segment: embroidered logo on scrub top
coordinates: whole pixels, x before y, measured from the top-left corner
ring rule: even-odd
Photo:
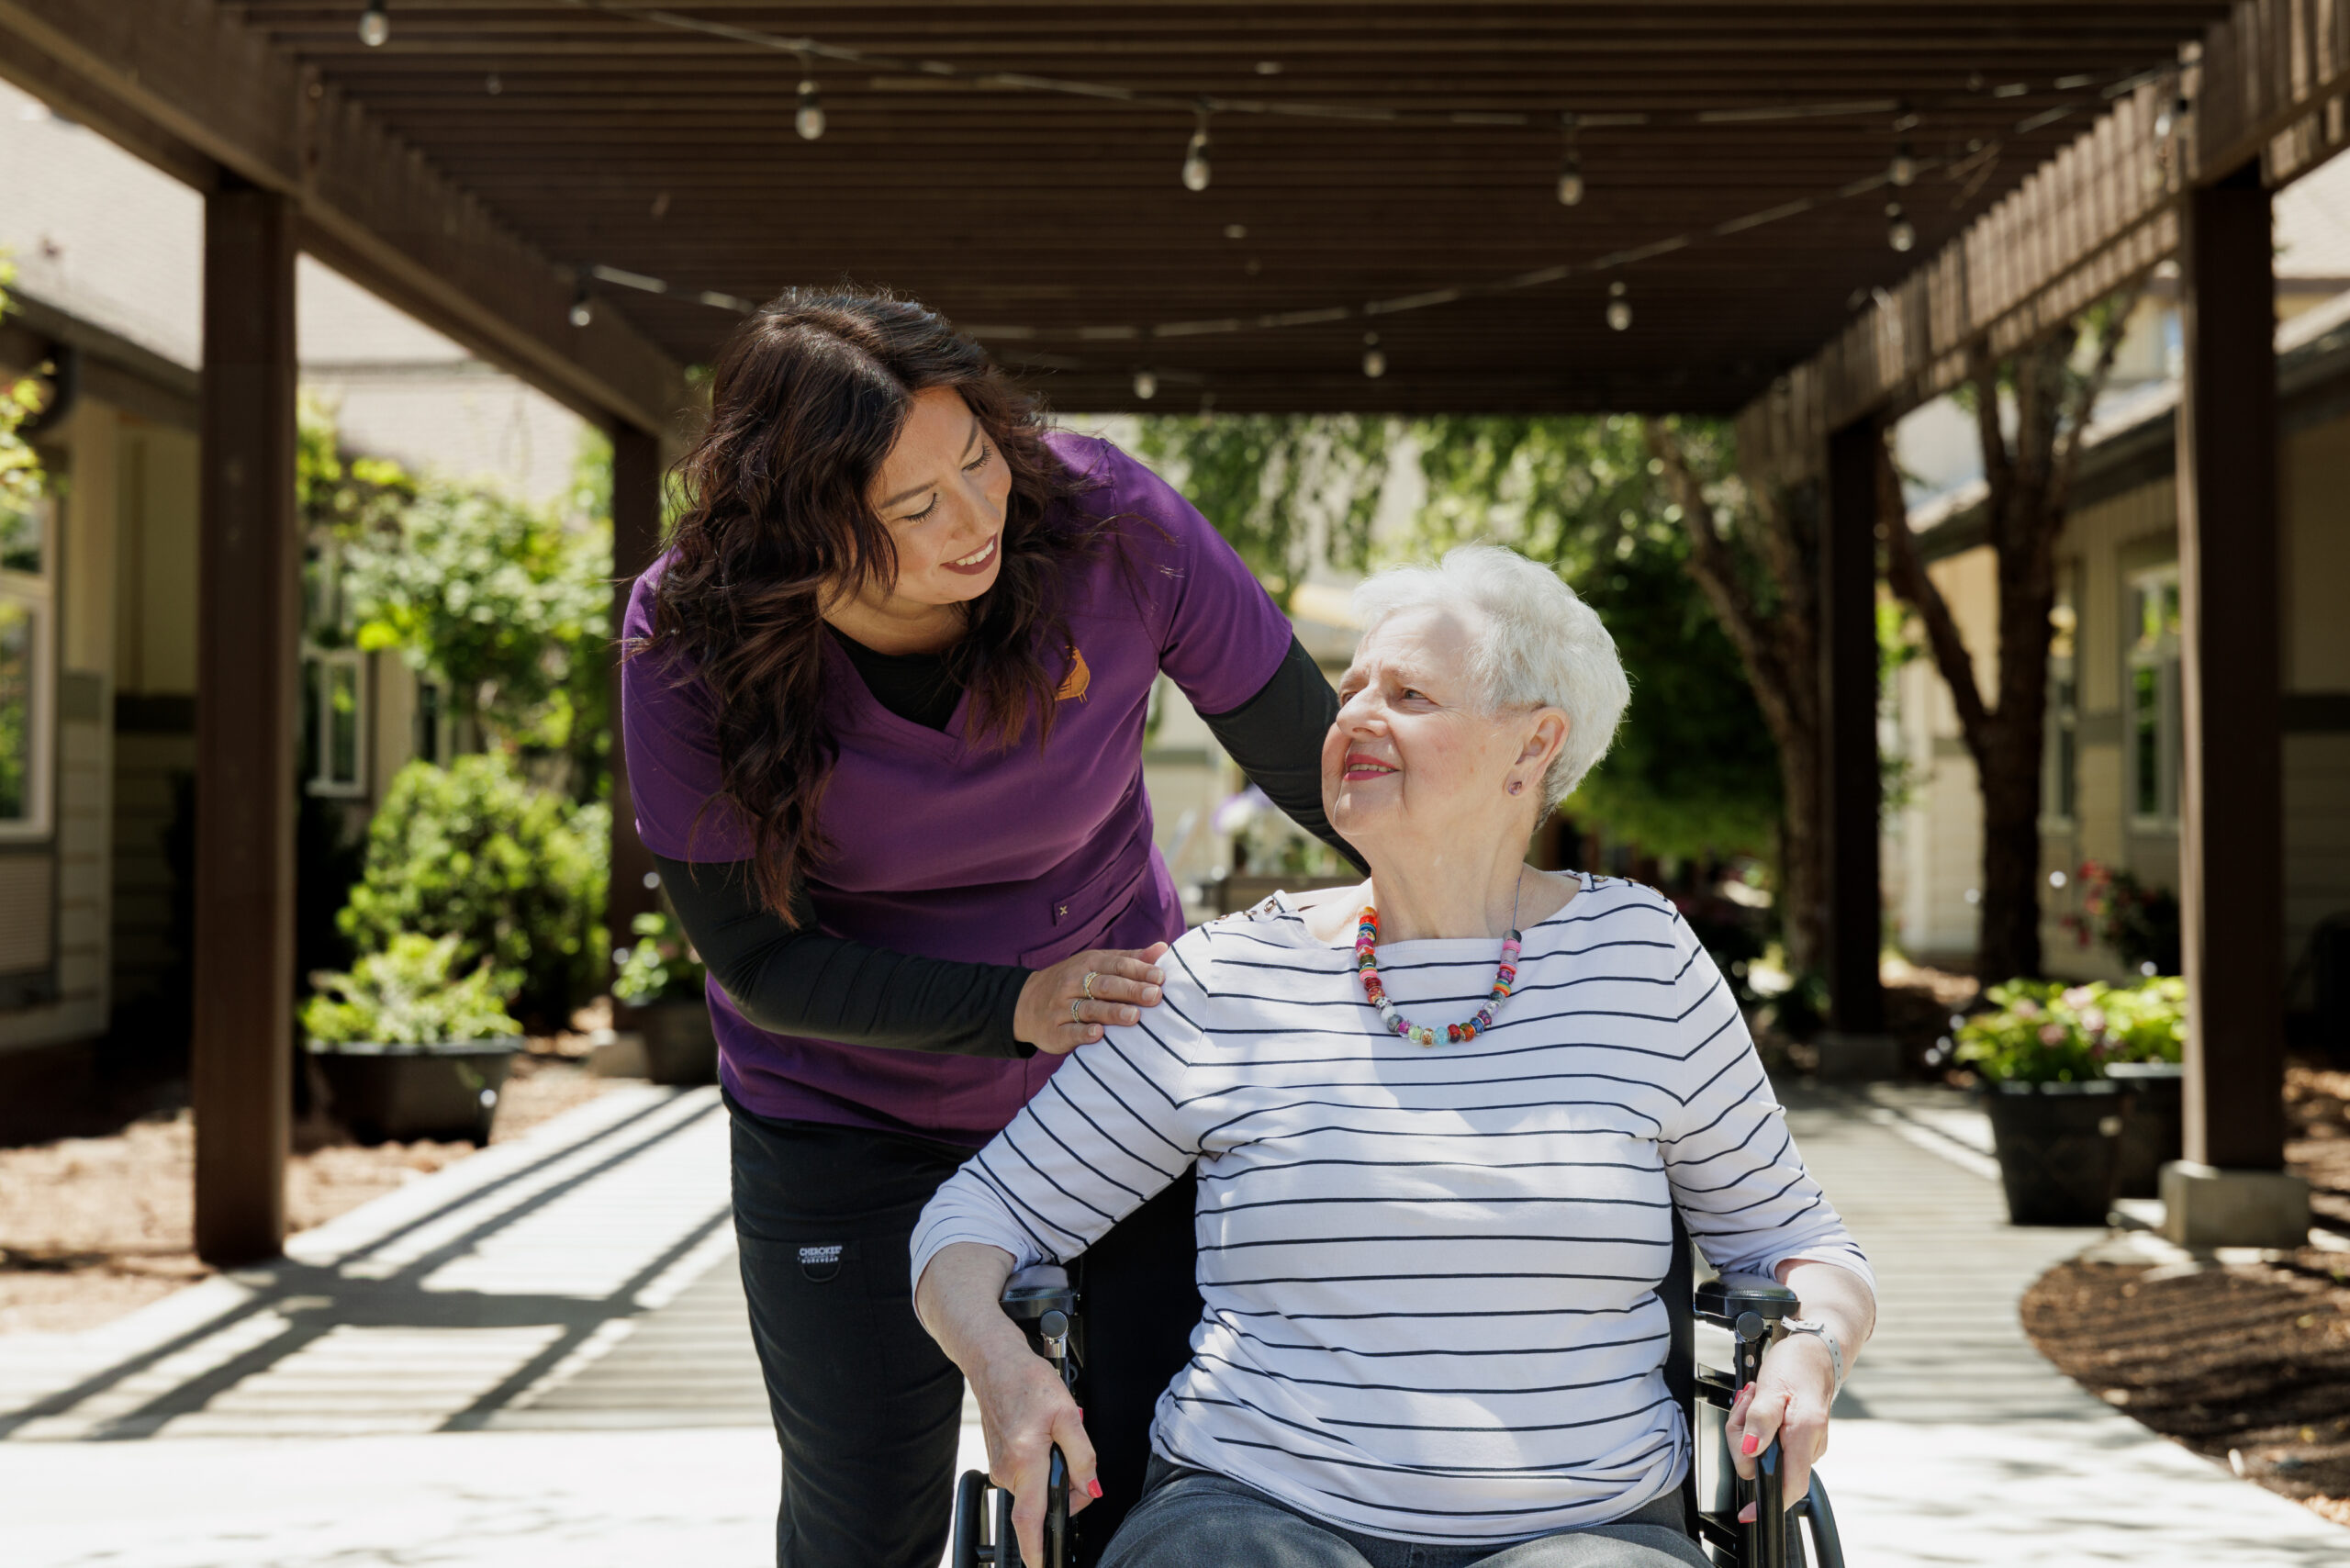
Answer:
[[[1071,664],[1069,673],[1056,693],[1056,700],[1084,700],[1090,685],[1090,669],[1080,650],[1072,644],[1069,649]]]
[[[827,1282],[839,1272],[844,1249],[842,1244],[802,1246],[798,1249],[798,1256],[804,1276],[813,1282]]]

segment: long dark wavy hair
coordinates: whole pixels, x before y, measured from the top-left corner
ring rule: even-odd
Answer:
[[[722,792],[754,829],[753,871],[763,902],[793,924],[792,883],[831,850],[817,815],[838,751],[822,712],[823,602],[845,589],[894,584],[899,566],[890,533],[868,503],[871,484],[903,427],[914,394],[940,386],[956,389],[1007,464],[1012,479],[997,581],[963,608],[968,630],[946,653],[949,672],[969,693],[968,733],[975,742],[1012,747],[1034,726],[1040,747],[1052,728],[1056,691],[1071,669],[1061,589],[1069,565],[1098,551],[1108,521],[1069,504],[1087,485],[1045,446],[1043,410],[939,314],[886,292],[791,290],[753,313],[715,362],[709,423],[678,466],[687,505],[667,543],[669,561],[654,602],[653,634],[629,656],[682,654],[714,694]]]

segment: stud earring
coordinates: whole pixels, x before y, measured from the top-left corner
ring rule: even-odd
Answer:
[[[1513,795],[1520,794],[1523,787],[1522,781],[1513,780],[1508,786],[1508,792]]]

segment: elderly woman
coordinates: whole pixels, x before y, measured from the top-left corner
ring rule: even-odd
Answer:
[[[1801,1296],[1804,1327],[1773,1349],[1730,1417],[1740,1470],[1774,1434],[1784,1437],[1788,1497],[1799,1497],[1825,1441],[1829,1406],[1874,1321],[1869,1266],[1798,1157],[1730,992],[1673,904],[1641,885],[1524,865],[1530,833],[1603,755],[1629,693],[1610,637],[1556,576],[1499,547],[1473,546],[1371,579],[1357,595],[1365,630],[1321,757],[1329,822],[1368,857],[1369,883],[1327,895],[1272,900],[1185,935],[1167,959],[1163,1004],[1079,1049],[1024,1110],[932,1198],[913,1236],[917,1313],[975,1387],[995,1478],[1015,1493],[1023,1551],[1035,1561],[1048,1445],[1063,1447],[1079,1496],[1100,1495],[1081,1414],[996,1304],[1013,1268],[1075,1256],[1197,1160],[1198,1280],[1205,1305],[1187,1364],[1158,1401],[1146,1491],[1108,1548],[1102,1568],[1494,1563],[1512,1568],[1703,1564],[1677,1496],[1692,1442],[1664,1379],[1672,1207],[1718,1268],[1772,1272]]]

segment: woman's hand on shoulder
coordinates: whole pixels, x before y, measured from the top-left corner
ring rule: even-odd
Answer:
[[[1158,962],[1170,948],[1161,942],[1144,949],[1100,949],[1082,952],[1050,967],[1032,972],[1023,987],[1015,1008],[1014,1036],[1050,1055],[1062,1055],[1102,1036],[1104,1026],[1130,1025],[1139,1020],[1141,1010],[1159,1003],[1165,977]]]
[[[1830,1410],[1836,1393],[1834,1363],[1826,1347],[1814,1336],[1790,1333],[1766,1350],[1756,1380],[1740,1392],[1728,1416],[1725,1428],[1739,1477],[1750,1481],[1756,1475],[1759,1456],[1775,1438],[1780,1441],[1784,1502],[1790,1508],[1807,1494],[1811,1470],[1827,1450]],[[1741,1521],[1751,1520],[1752,1504],[1740,1513]]]

